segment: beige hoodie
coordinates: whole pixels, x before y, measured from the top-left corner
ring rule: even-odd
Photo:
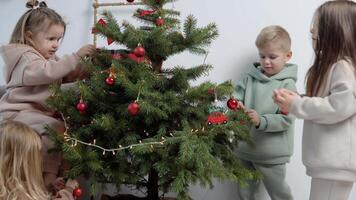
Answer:
[[[302,147],[302,156],[303,162],[306,167],[308,175],[314,178],[318,178],[334,180],[349,181],[356,182],[356,78],[354,67],[348,62],[344,60],[340,60],[332,66],[330,72],[322,90],[316,97],[304,97],[296,99],[292,103],[290,113],[295,115],[296,117],[304,119],[304,123]]]
[[[73,72],[79,73],[78,67],[79,57],[75,54],[65,56],[61,59],[53,59],[47,60],[37,51],[33,48],[27,45],[14,44],[10,44],[1,47],[0,52],[3,58],[5,64],[4,71],[4,79],[6,83],[6,92],[0,100],[0,116],[2,119],[11,118],[20,118],[25,123],[31,126],[39,133],[43,133],[43,125],[46,124],[53,125],[57,127],[58,123],[56,119],[51,119],[53,112],[46,105],[45,100],[50,96],[49,85],[56,82],[61,83],[69,74],[73,77]],[[27,112],[31,112],[33,116],[29,120]],[[25,119],[20,115],[26,115]]]

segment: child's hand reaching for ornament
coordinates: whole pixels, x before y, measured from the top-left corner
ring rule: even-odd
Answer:
[[[58,192],[60,190],[64,189],[65,187],[65,181],[63,177],[61,177],[57,178],[53,183],[52,182],[54,190]]]
[[[251,119],[251,120],[255,126],[256,127],[258,128],[260,124],[260,118],[259,114],[254,110],[252,109],[248,109],[245,111],[247,114]]]

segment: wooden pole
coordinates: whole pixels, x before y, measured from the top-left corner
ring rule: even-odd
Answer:
[[[140,5],[145,5],[141,2],[125,3],[124,2],[108,3],[99,3],[99,1],[98,0],[94,0],[93,6],[94,10],[94,15],[93,28],[97,22],[98,8],[101,7],[119,6],[123,6]],[[96,47],[97,41],[97,37],[96,33],[93,33],[93,43]]]

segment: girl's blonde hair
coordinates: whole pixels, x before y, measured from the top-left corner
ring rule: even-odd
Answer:
[[[260,49],[263,48],[272,43],[273,44],[279,45],[279,49],[285,52],[286,52],[290,51],[291,47],[291,39],[288,32],[282,27],[277,25],[272,25],[264,28],[261,31],[257,37],[255,43],[256,47]]]
[[[308,96],[316,96],[323,86],[325,84],[326,78],[333,64],[340,60],[345,60],[350,61],[356,70],[356,3],[349,0],[339,0],[335,1],[328,1],[321,5],[316,11],[314,17],[317,33],[316,43],[314,47],[315,57],[314,62],[310,69],[308,70],[306,78],[306,91]]]
[[[11,121],[7,121],[0,124],[0,200],[48,200],[49,198],[44,186],[42,175],[41,141],[38,135],[29,127],[21,122]]]
[[[31,9],[26,12],[21,16],[16,25],[11,36],[10,43],[24,44],[28,44],[25,37],[25,32],[30,31],[34,34],[38,33],[39,31],[48,29],[51,25],[62,25],[64,28],[64,33],[66,29],[66,25],[61,16],[55,11],[47,7],[38,7],[40,8]]]

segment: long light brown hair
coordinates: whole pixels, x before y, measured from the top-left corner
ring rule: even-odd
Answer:
[[[308,71],[306,78],[306,91],[308,96],[315,96],[321,89],[333,64],[340,60],[346,60],[352,62],[351,64],[355,67],[356,63],[356,3],[348,0],[338,0],[334,1],[328,1],[317,8],[314,17],[316,28],[318,29],[317,36],[314,47],[315,55],[314,63]]]
[[[12,121],[8,121],[0,124],[0,200],[47,200],[50,198],[45,191],[42,175],[41,141],[38,135],[29,127],[23,123]]]
[[[10,43],[27,44],[26,37],[25,39],[25,34],[28,30],[34,34],[38,33],[40,31],[48,29],[51,25],[62,25],[64,28],[64,33],[66,29],[66,24],[63,20],[61,16],[55,11],[47,7],[41,7],[34,9],[30,9],[21,16],[16,25],[14,29],[10,39]]]

